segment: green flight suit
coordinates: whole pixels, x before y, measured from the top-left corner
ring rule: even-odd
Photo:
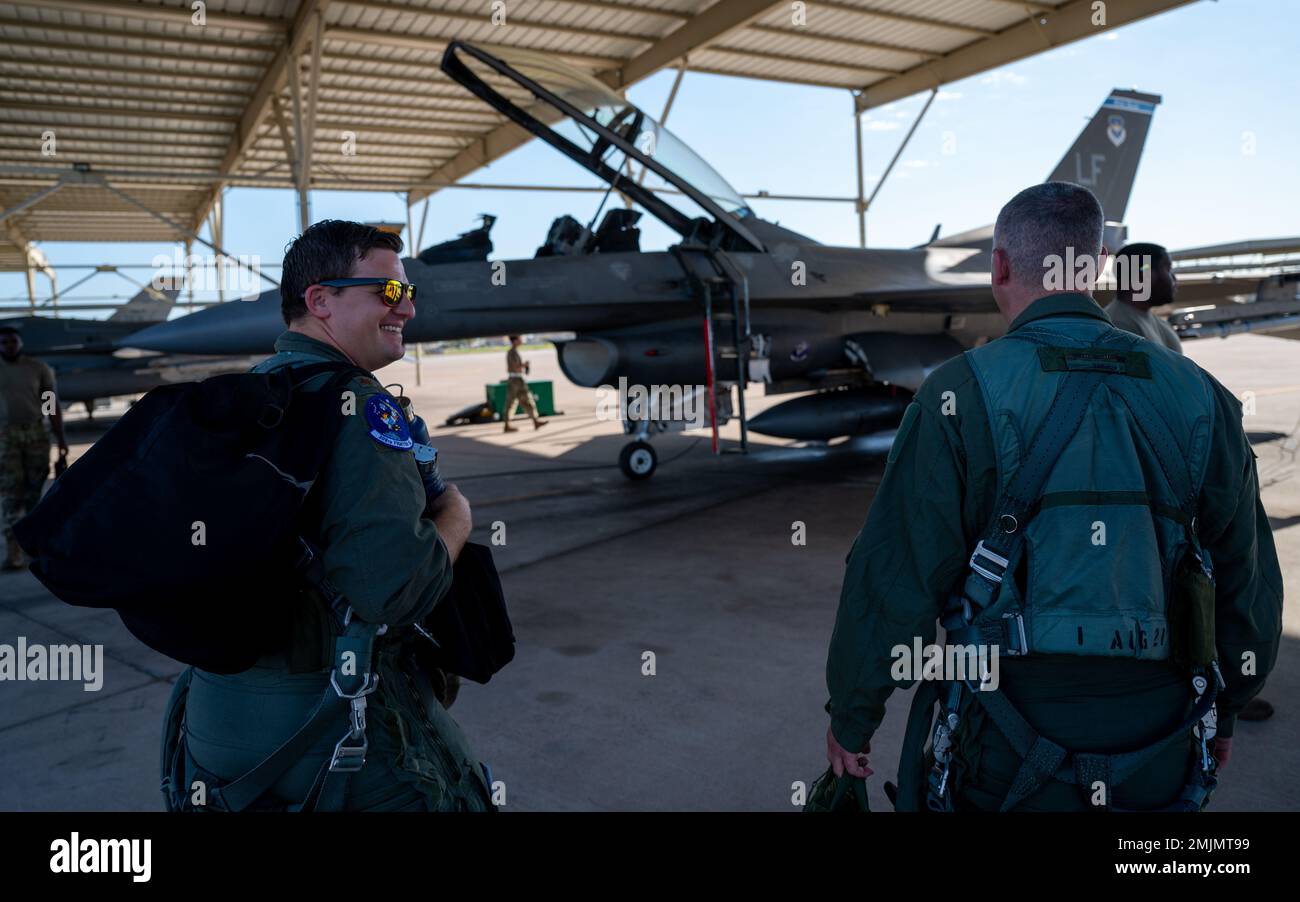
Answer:
[[[391,448],[373,439],[364,414],[367,397],[383,391],[377,379],[356,377],[347,386],[355,395],[354,415],[346,416],[330,457],[307,500],[306,519],[318,525],[317,537],[328,576],[364,621],[389,624],[390,634],[427,616],[452,583],[452,562],[432,520],[425,515],[426,496],[411,452]],[[457,724],[439,704],[424,704],[409,675],[398,664],[395,643],[382,637],[376,641],[378,686],[367,707],[369,754],[362,770],[351,777],[344,806],[349,810],[491,810],[486,776]],[[194,669],[185,712],[186,738],[196,763],[225,780],[235,779],[265,758],[303,724],[329,685],[328,639],[320,606],[303,600],[293,646],[281,654],[264,656],[252,670],[227,677]],[[339,350],[299,333],[285,332],[275,341],[276,354],[253,369],[258,372],[325,361],[350,362]],[[274,786],[273,793],[287,802],[299,802],[306,796],[316,773],[348,726],[344,719]],[[329,378],[326,374],[304,387],[314,389]]]
[[[879,489],[850,555],[826,665],[833,733],[845,750],[860,751],[880,725],[888,695],[911,684],[891,679],[891,648],[936,641],[936,622],[948,598],[967,576],[970,553],[990,521],[998,484],[994,442],[980,386],[963,354],[938,367],[919,389],[902,422]],[[1281,632],[1282,580],[1271,532],[1259,495],[1254,456],[1241,425],[1241,403],[1212,377],[1217,416],[1199,506],[1199,535],[1214,564],[1216,584],[1216,639],[1227,687],[1219,696],[1219,736],[1231,737],[1236,713],[1258,692],[1275,662]],[[1038,732],[1072,750],[1106,752],[1141,747],[1170,732],[1188,711],[1191,698],[1186,675],[1168,662],[1037,654],[1023,659],[1001,657],[1001,689]],[[957,734],[952,770],[957,808],[997,809],[1019,766],[1021,759],[976,705],[971,705]],[[1175,744],[1114,791],[1117,807],[1154,808],[1169,803],[1183,787],[1192,746]],[[1037,300],[1012,323],[1009,334],[1030,322],[1049,330],[1060,317],[1109,319],[1089,296],[1060,293]],[[1080,810],[1088,807],[1078,788],[1052,781],[1017,806],[1022,810]],[[1242,653],[1255,653],[1255,675],[1241,675]]]

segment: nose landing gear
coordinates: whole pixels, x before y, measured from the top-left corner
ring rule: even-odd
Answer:
[[[636,440],[624,446],[619,457],[619,465],[624,475],[633,480],[641,480],[648,479],[654,472],[657,466],[657,455],[653,447],[648,441]]]

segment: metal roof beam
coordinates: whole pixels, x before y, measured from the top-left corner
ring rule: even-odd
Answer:
[[[75,104],[33,103],[5,101],[2,108],[9,111],[27,111],[49,113],[70,113],[80,115],[121,116],[143,118],[151,120],[165,119],[181,121],[207,122],[228,124],[236,122],[236,118],[232,115],[223,116],[211,114],[173,112],[157,109],[88,106]],[[50,123],[48,127],[59,127],[58,123]]]
[[[442,52],[452,39],[444,37],[419,37],[358,29],[331,27],[326,29],[326,41],[346,41],[383,46],[399,47],[432,52]],[[591,70],[618,65],[621,61],[619,57],[572,52],[560,50],[545,50],[547,54],[580,68]],[[476,41],[475,45],[492,52],[500,46]],[[339,58],[333,51],[326,53],[329,58]],[[606,33],[602,36],[608,39],[610,35]],[[512,49],[528,49],[523,47],[516,47]],[[432,62],[435,69],[438,63]]]
[[[299,6],[292,24],[286,33],[286,39],[267,67],[243,114],[237,122],[232,139],[220,167],[222,174],[228,174],[237,167],[241,157],[258,135],[261,123],[270,109],[272,97],[279,94],[287,78],[287,65],[291,60],[295,65],[312,32],[313,16],[324,15],[330,0],[303,0]],[[198,210],[195,222],[201,224],[220,195],[215,191]]]
[[[69,93],[79,93],[93,86],[84,78],[63,78],[42,73],[19,73],[0,70],[0,89],[38,93],[56,93],[65,96]],[[146,81],[136,82],[94,78],[93,89],[97,92],[105,88],[133,90],[155,95],[165,92],[201,96],[212,98],[215,93],[210,85],[205,87],[168,84],[150,83]],[[66,87],[58,91],[44,91],[21,87],[12,87],[7,83],[16,81]],[[151,99],[146,97],[119,98],[115,95],[103,94],[100,99]],[[77,88],[81,91],[68,91],[67,87]]]
[[[0,212],[0,223],[38,204],[46,198],[61,190],[67,183],[61,178],[57,183],[41,190],[15,205]]]
[[[61,34],[109,37],[136,40],[155,45],[161,42],[177,43],[197,48],[226,48],[265,53],[274,53],[275,45],[260,41],[214,40],[210,37],[192,37],[158,32],[130,30],[117,28],[104,29],[97,26],[71,25],[26,19],[0,18],[0,27],[12,36],[14,29],[26,29]],[[90,45],[69,43],[65,45],[73,50],[92,49],[102,49],[118,53],[124,52],[124,48],[97,48]],[[141,52],[127,47],[125,52]]]
[[[94,100],[115,103],[128,102],[154,103],[176,107],[179,114],[190,115],[190,111],[201,109],[202,114],[218,117],[222,121],[233,121],[240,108],[232,105],[220,106],[216,100],[190,101],[182,99],[153,98],[138,96],[120,96],[94,93]],[[0,84],[0,105],[14,109],[31,109],[34,105],[57,111],[60,107],[57,101],[73,96],[68,92],[55,89],[46,91],[31,89],[11,88]],[[85,111],[113,113],[119,107],[90,105],[80,108]],[[7,99],[16,95],[34,95],[42,99],[36,102],[12,101]],[[151,109],[146,112],[155,117],[165,117],[171,115],[167,109]],[[53,102],[45,100],[45,97],[56,98]],[[144,109],[136,106],[130,109]]]
[[[977,37],[990,37],[998,33],[993,30],[942,20],[848,4],[831,0],[816,0],[814,9],[821,8],[863,16],[888,20],[902,23],[958,32]]]
[[[608,2],[608,0],[556,0],[564,6],[578,6],[595,10],[629,14],[633,14],[674,19],[680,21],[687,21],[694,17],[694,13],[662,8],[653,8],[622,3]]]
[[[414,135],[461,138],[471,142],[482,137],[482,132],[468,129],[455,129],[439,127],[419,127],[385,128],[382,124],[376,123],[358,124],[357,119],[332,119],[318,118],[318,131],[322,129],[347,130],[355,132],[359,139],[366,134],[407,134]]]
[[[638,55],[627,61],[612,73],[605,73],[605,80],[616,88],[622,88],[641,80],[663,67],[748,25],[777,4],[772,0],[730,0],[725,3],[719,2],[694,17]]]
[[[132,18],[169,21],[187,25],[192,25],[193,11],[188,3],[183,7],[147,6],[121,0],[6,0],[12,5],[27,7],[52,8],[91,14]],[[264,33],[282,33],[286,27],[283,20],[246,14],[229,14],[207,11],[205,15],[206,26]]]
[[[603,72],[601,77],[614,88],[622,89],[697,49],[703,47],[748,24],[775,5],[774,0],[730,0],[725,3],[718,3],[691,19],[638,55]],[[453,182],[526,142],[532,135],[513,123],[505,123],[482,136],[450,160],[438,165],[421,180],[423,187],[414,188],[408,195],[408,204],[415,203],[437,190],[442,184]]]
[[[747,27],[745,31],[772,35],[786,39],[801,39],[839,45],[859,50],[864,49],[917,56],[927,60],[937,58],[941,55],[934,52],[898,44],[881,42],[809,31],[805,28],[795,29],[756,24]]]
[[[41,59],[31,59],[0,55],[0,66],[6,67],[6,76],[29,78],[42,76],[25,72],[9,71],[9,67],[24,66],[32,66],[53,68],[61,73],[74,72],[118,73],[148,76],[155,79],[166,77],[169,82],[177,80],[195,80],[205,83],[211,92],[213,78],[234,82],[240,82],[252,85],[257,83],[258,78],[253,76],[183,72],[141,67],[104,64],[82,63]]]
[[[998,67],[1031,56],[1048,49],[1100,34],[1118,27],[1187,3],[1192,0],[1132,0],[1124,4],[1111,4],[1106,27],[1094,26],[1091,21],[1093,13],[1091,0],[1075,0],[1053,13],[1038,15],[1008,28],[994,37],[966,45],[937,60],[920,65],[895,78],[864,87],[857,101],[858,110],[862,111]]]
[[[1030,2],[1030,0],[985,0],[985,2],[993,2],[1013,6],[1020,10],[1028,10],[1039,13],[1048,12],[1052,12],[1057,8],[1047,4],[1036,2]]]
[[[111,137],[61,136],[57,139],[60,145],[72,144],[79,145],[131,145],[153,147],[168,149],[194,149],[219,154],[224,150],[224,145],[176,140],[172,134],[153,138],[133,136]],[[27,147],[32,147],[38,142],[28,135],[8,133],[0,130],[0,141],[16,141]]]
[[[0,117],[0,125],[6,125],[37,128],[43,130],[52,128],[60,130],[83,131],[108,131],[121,134],[122,126],[75,122],[51,122],[47,119],[35,120],[28,120]],[[168,135],[187,135],[209,137],[219,142],[223,151],[228,141],[228,134],[224,131],[168,128]]]
[[[782,53],[718,46],[710,46],[703,52],[734,55],[772,61],[779,63],[790,63],[805,66],[816,66],[890,76],[900,75],[904,70],[864,65],[798,56]]]
[[[87,54],[103,54],[118,60],[125,51],[121,48],[84,46],[57,42],[18,39],[12,41],[0,39],[0,47],[16,47],[59,51],[75,55],[78,60],[83,60]],[[151,48],[147,51],[150,59],[177,61],[190,65],[197,63],[218,64],[258,69],[264,65],[264,61],[221,57],[206,57],[196,54],[193,50],[182,52],[171,52]],[[209,49],[215,46],[219,50],[219,45],[208,44]]]
[[[510,11],[505,24],[512,29],[529,29],[584,38],[591,38],[607,41],[611,38],[636,42],[650,43],[659,40],[659,36],[581,27],[523,18],[518,13]],[[467,12],[458,10],[429,8],[415,8],[406,5],[378,0],[346,0],[349,7],[385,12],[425,15],[436,21],[461,22],[472,25],[481,25],[491,22],[490,12]],[[382,36],[387,33],[362,29],[340,28],[331,30],[345,33]],[[624,12],[630,11],[625,7]]]

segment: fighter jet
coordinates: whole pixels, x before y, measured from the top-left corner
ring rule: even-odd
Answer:
[[[657,466],[651,435],[687,423],[687,407],[703,402],[718,451],[717,427],[733,415],[740,420],[742,450],[750,430],[774,436],[822,441],[846,435],[873,437],[886,447],[912,393],[933,369],[962,350],[1000,335],[1005,328],[989,290],[992,226],[897,250],[830,247],[759,217],[721,175],[653,118],[602,83],[543,54],[515,50],[494,52],[456,41],[444,53],[441,69],[467,90],[609,185],[601,204],[585,224],[570,215],[557,218],[533,259],[488,262],[490,219],[482,229],[403,261],[407,273],[420,288],[416,316],[404,329],[407,342],[532,332],[573,332],[577,337],[557,344],[561,370],[578,386],[644,386],[653,403],[625,406],[625,430],[632,438],[619,460],[629,478],[647,478]],[[1114,249],[1124,242],[1123,218],[1158,96],[1118,89],[1112,92],[1048,178],[1086,185],[1099,197],[1106,214],[1106,245]],[[268,353],[281,329],[277,291],[250,302],[233,302],[150,328],[128,339],[133,347],[188,353]],[[767,393],[812,392],[747,419],[739,386],[762,381]],[[641,210],[673,229],[681,240],[665,251],[640,251]],[[525,107],[504,96],[505,85],[518,98],[520,88],[535,101]],[[611,195],[630,202],[603,212]]]
[[[146,286],[105,320],[35,316],[0,319],[0,325],[16,328],[22,336],[23,353],[45,361],[55,372],[58,396],[62,405],[83,402],[89,415],[93,415],[95,400],[114,396],[140,394],[165,383],[183,381],[224,372],[238,371],[242,364],[227,357],[178,357],[120,349],[130,336],[151,325],[165,321],[179,293],[177,289],[162,289]]]

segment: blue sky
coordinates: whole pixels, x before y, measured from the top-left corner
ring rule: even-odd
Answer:
[[[1001,204],[1017,191],[1046,177],[1113,87],[1133,88],[1162,95],[1126,216],[1133,240],[1153,240],[1173,248],[1226,241],[1300,234],[1300,118],[1294,106],[1300,83],[1300,20],[1294,0],[1206,0],[944,87],[868,214],[868,246],[905,247],[924,242],[939,222],[945,235],[991,222]],[[856,184],[851,96],[844,90],[789,85],[687,72],[667,124],[741,192],[851,196]],[[586,222],[600,201],[600,195],[446,189],[431,198],[425,246],[473,227],[480,212],[497,214],[494,258],[531,257],[554,217],[567,212]],[[242,188],[226,194],[226,246],[276,264],[298,227],[292,192]],[[471,182],[595,184],[585,172],[536,140],[468,177]],[[857,245],[857,225],[851,205],[760,200],[750,201],[756,212],[828,244]],[[925,100],[920,95],[868,112],[863,128],[868,194]],[[404,201],[393,193],[315,192],[312,218],[404,221]],[[46,243],[41,246],[53,263],[148,263],[156,254],[172,255],[175,245]],[[663,71],[629,90],[631,100],[658,117],[674,76]],[[133,288],[115,275],[99,275],[69,297],[131,295]],[[25,300],[24,276],[0,273],[0,297]],[[645,218],[643,247],[666,247],[671,235]],[[59,281],[68,286],[85,273],[65,269]]]

